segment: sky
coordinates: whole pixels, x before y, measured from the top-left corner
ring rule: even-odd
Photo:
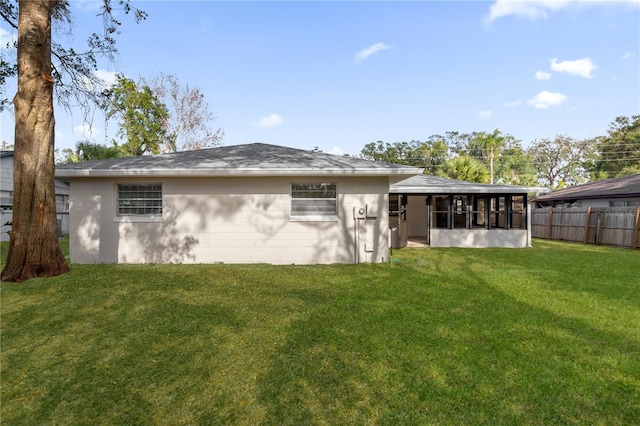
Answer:
[[[122,25],[118,40],[119,55],[115,63],[99,62],[99,76],[111,82],[116,71],[132,79],[156,77],[159,73],[175,74],[183,85],[199,88],[216,118],[211,127],[224,129],[223,145],[259,142],[356,156],[367,143],[425,140],[430,136],[451,131],[466,132],[499,130],[520,139],[525,148],[536,140],[564,135],[580,139],[604,135],[610,123],[618,116],[640,115],[640,1],[559,0],[519,1],[499,0],[495,1],[231,1],[133,1],[134,5],[148,12],[148,19],[138,24],[129,16],[119,15]],[[117,128],[96,114],[90,126],[79,112],[70,114],[56,108],[56,148],[73,148],[83,138],[108,144]],[[74,20],[73,37],[58,40],[81,48],[88,35],[103,28],[95,0],[70,0]],[[1,138],[13,142],[13,116],[9,110],[1,115]],[[13,36],[4,22],[0,30],[3,45]],[[7,93],[13,97],[15,82],[8,82]]]

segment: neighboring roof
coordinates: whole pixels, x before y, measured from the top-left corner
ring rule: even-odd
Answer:
[[[560,201],[572,201],[584,199],[618,198],[629,197],[640,197],[640,174],[630,176],[608,179],[575,186],[559,190],[553,192],[536,198],[535,202]]]
[[[14,151],[0,151],[0,158],[13,157],[14,155]]]
[[[362,159],[259,143],[229,146],[215,148],[156,155],[149,155],[62,165],[56,166],[56,177],[80,177],[87,176],[98,177],[121,176],[294,176],[343,175],[376,176],[411,175],[422,173],[422,169],[402,165],[371,161]]]
[[[408,178],[394,184],[390,185],[390,193],[419,194],[425,193],[434,194],[469,193],[492,194],[496,194],[539,193],[548,191],[548,189],[541,187],[518,186],[485,184],[462,181],[427,175],[421,175]]]

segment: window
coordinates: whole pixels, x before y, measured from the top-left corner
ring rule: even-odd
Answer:
[[[337,185],[334,183],[291,183],[291,216],[294,217],[307,219],[337,217]]]
[[[454,194],[452,195],[433,195],[432,220],[431,224],[432,228],[453,229],[526,229],[526,195],[486,195]]]
[[[390,217],[396,217],[399,215],[400,207],[399,198],[401,197],[397,194],[389,194],[389,213]]]
[[[13,192],[11,191],[2,191],[2,193],[0,196],[0,208],[3,210],[12,210],[13,204]]]
[[[473,200],[472,207],[473,205],[471,226],[473,228],[486,228],[486,224],[485,215],[487,203],[485,196],[473,196]]]
[[[162,215],[162,184],[117,184],[117,216],[158,216]]]
[[[490,198],[490,228],[506,228],[505,223],[506,200],[504,196],[498,196]]]
[[[454,195],[453,198],[454,207],[453,224],[453,228],[458,229],[465,229],[468,227],[467,220],[468,213],[467,204],[467,195]]]
[[[61,212],[69,212],[69,195],[63,194],[56,194],[56,212],[60,213]]]
[[[434,213],[433,228],[449,228],[449,195],[434,195]]]
[[[526,207],[525,202],[525,197],[522,195],[515,195],[511,197],[511,211],[510,209],[511,216],[511,220],[510,224],[512,229],[525,229],[525,211]]]

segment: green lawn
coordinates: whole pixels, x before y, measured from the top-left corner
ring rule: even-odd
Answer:
[[[310,266],[226,265],[74,265],[69,275],[1,286],[1,420],[3,425],[224,424],[541,424],[637,424],[640,418],[640,251],[534,240],[534,249],[395,249],[390,264]]]

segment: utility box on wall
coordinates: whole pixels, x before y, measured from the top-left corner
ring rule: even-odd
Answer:
[[[377,204],[367,204],[366,207],[366,217],[369,218],[377,218],[378,216],[378,208]]]

